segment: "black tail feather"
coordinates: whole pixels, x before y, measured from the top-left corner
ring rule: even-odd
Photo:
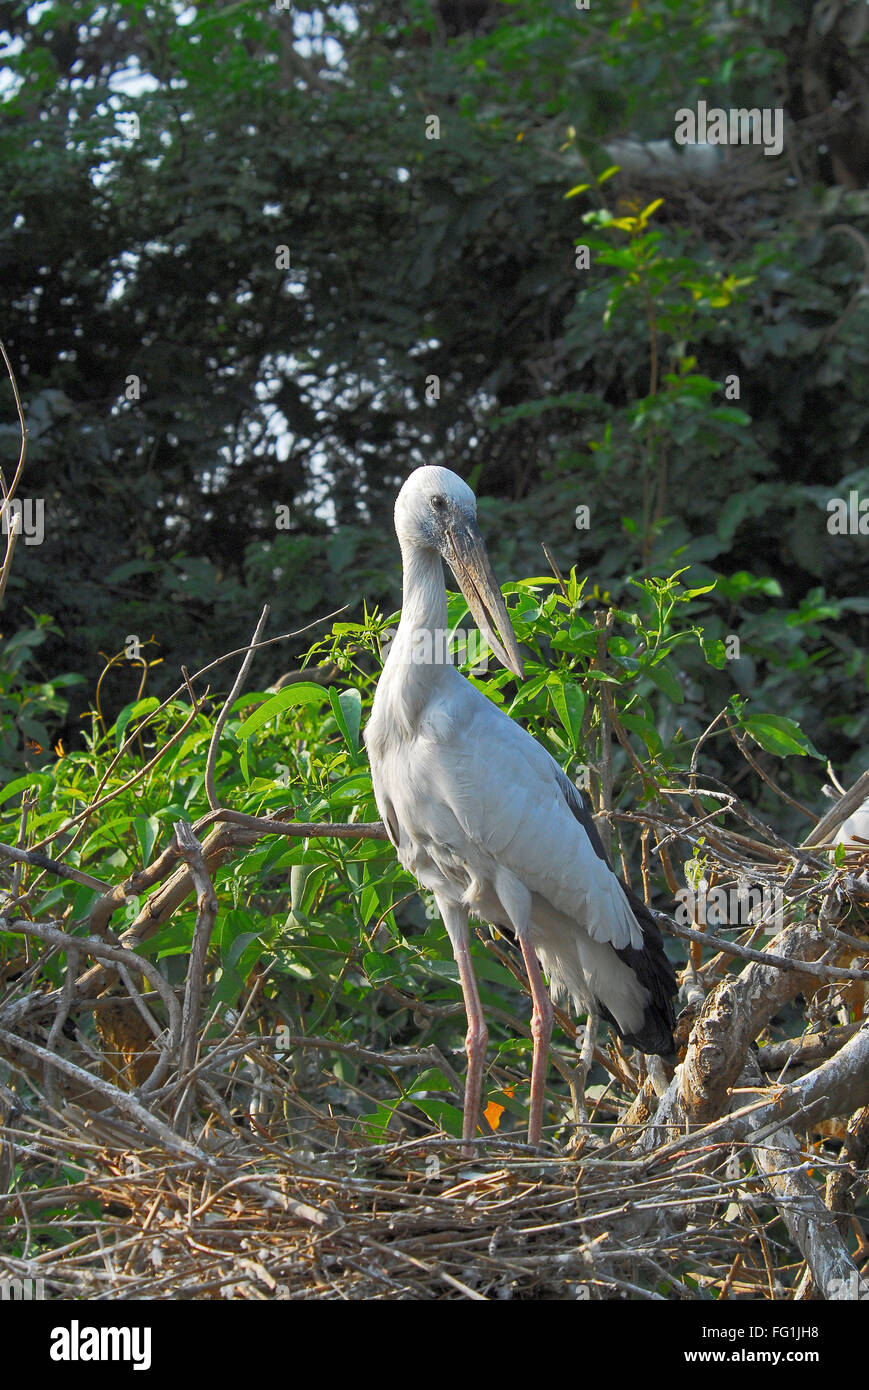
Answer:
[[[632,971],[650,995],[641,1029],[631,1034],[623,1032],[609,1010],[598,1000],[597,1005],[600,1015],[608,1021],[625,1041],[648,1055],[658,1055],[669,1060],[676,1058],[674,1037],[675,1017],[673,1000],[677,992],[675,971],[665,953],[660,929],[648,908],[627,885],[622,885],[643,935],[643,947],[614,948],[618,956]],[[591,803],[559,769],[558,782],[570,810],[585,831],[595,853],[612,871],[612,864],[603,846],[592,814]]]
[[[643,935],[643,948],[626,947],[616,950],[616,954],[632,971],[649,994],[649,999],[641,1028],[634,1033],[623,1032],[609,1011],[598,1002],[600,1012],[614,1027],[623,1040],[648,1055],[657,1055],[667,1060],[675,1060],[676,1053],[673,1032],[675,1025],[674,999],[678,989],[674,968],[665,953],[661,931],[649,909],[630,888],[622,884]]]

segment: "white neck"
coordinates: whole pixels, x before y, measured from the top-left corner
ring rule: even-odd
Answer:
[[[401,547],[403,570],[403,605],[398,638],[418,630],[428,631],[445,630],[447,625],[447,609],[446,590],[441,559],[436,551],[402,541]]]
[[[447,599],[441,559],[436,551],[402,541],[403,581],[403,607],[397,635],[392,642],[379,684],[375,704],[387,699],[391,716],[408,731],[413,730],[435,687],[439,684],[445,669],[454,670],[447,651]]]

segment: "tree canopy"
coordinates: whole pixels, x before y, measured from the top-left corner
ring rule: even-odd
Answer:
[[[868,6],[856,0],[352,0],[348,3],[0,0],[0,318],[0,444],[7,557],[0,562],[0,1213],[5,1269],[38,1272],[52,1295],[82,1297],[519,1297],[680,1299],[863,1297],[869,1136],[865,847],[869,589]],[[485,1181],[454,1168],[464,1082],[453,1062],[466,1034],[455,959],[434,902],[401,866],[380,820],[362,736],[395,615],[400,576],[390,512],[399,482],[422,460],[448,465],[472,483],[526,675],[456,657],[485,696],[525,726],[592,801],[615,866],[657,913],[683,984],[674,1076],[600,1036],[599,1019],[559,1016],[545,1099],[545,1155],[512,1148],[525,1129],[532,1050],[524,976],[498,927],[472,933],[473,962],[490,1023],[479,1142]],[[461,634],[467,606],[451,594],[447,622]]]
[[[867,486],[866,304],[869,126],[863,5],[603,1],[588,8],[536,0],[284,5],[127,0],[122,3],[5,4],[0,256],[6,295],[3,334],[19,376],[32,430],[26,490],[46,503],[44,543],[20,546],[9,593],[17,618],[46,613],[57,629],[40,652],[43,672],[84,671],[89,686],[129,633],[156,640],[170,681],[182,660],[199,664],[214,655],[214,625],[240,643],[266,598],[283,628],[345,604],[395,604],[399,580],[388,512],[397,484],[416,462],[444,462],[471,480],[487,500],[501,570],[537,573],[544,538],[564,571],[574,565],[604,592],[623,597],[627,577],[690,565],[696,583],[724,576],[709,616],[717,635],[736,632],[743,654],[713,695],[758,687],[841,760],[859,760],[866,736],[867,548],[861,534],[830,535],[827,505]],[[769,159],[756,147],[706,147],[706,168],[672,145],[675,112],[703,100],[710,106],[782,109],[787,126],[784,153]],[[18,444],[8,386],[1,443],[9,460]]]

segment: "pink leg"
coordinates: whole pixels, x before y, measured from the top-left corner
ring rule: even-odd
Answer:
[[[544,1094],[549,1048],[552,1034],[554,1011],[544,983],[538,960],[526,931],[522,930],[517,933],[521,947],[532,993],[533,1005],[531,1024],[533,1051],[528,1133],[528,1143],[535,1146],[541,1143]]]
[[[473,969],[468,940],[468,919],[466,910],[439,901],[438,906],[452,944],[454,956],[458,967],[468,1025],[466,1037],[467,1072],[463,1121],[463,1157],[473,1157],[476,1149],[467,1142],[477,1135],[481,1101],[482,1081],[488,1035]]]

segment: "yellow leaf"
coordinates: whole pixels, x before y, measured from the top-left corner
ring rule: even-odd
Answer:
[[[586,183],[575,186],[564,195],[565,199],[571,198],[588,189],[590,185]]]
[[[484,1116],[493,1132],[497,1131],[499,1127],[501,1117],[505,1111],[505,1107],[494,1101],[490,1101],[483,1112]]]
[[[607,168],[602,174],[597,177],[597,182],[600,185],[619,171],[621,166],[614,165]]]
[[[640,215],[640,223],[641,227],[645,227],[653,212],[663,204],[664,198],[658,198],[646,207]]]

